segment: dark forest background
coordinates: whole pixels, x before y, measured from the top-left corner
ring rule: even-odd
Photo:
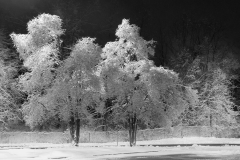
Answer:
[[[162,1],[152,0],[149,1],[145,0],[70,0],[66,1],[62,0],[7,0],[9,1],[1,0],[0,3],[0,26],[5,29],[8,34],[14,32],[23,34],[27,32],[26,27],[27,22],[31,19],[42,13],[54,14],[60,16],[63,21],[63,28],[67,31],[62,38],[67,39],[64,42],[66,46],[70,45],[76,39],[87,36],[96,37],[99,44],[104,45],[106,42],[115,40],[115,34],[116,28],[121,22],[123,18],[130,19],[131,23],[135,24],[141,28],[141,35],[148,40],[153,39],[158,42],[158,48],[154,57],[157,64],[165,65],[167,63],[169,54],[165,45],[176,33],[177,28],[179,33],[182,32],[187,23],[196,23],[193,25],[206,25],[201,27],[201,29],[208,33],[204,36],[210,36],[211,33],[221,37],[221,40],[225,42],[237,51],[239,50],[240,36],[240,25],[239,18],[240,12],[238,8],[239,6],[237,2],[233,0],[229,1],[220,1],[214,0],[210,1],[204,0],[198,0],[194,1],[188,0],[181,1],[173,0],[160,0]],[[212,24],[212,28],[206,28],[211,26]]]

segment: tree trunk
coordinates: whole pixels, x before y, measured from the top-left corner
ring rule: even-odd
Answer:
[[[212,115],[210,111],[210,126],[212,129]]]
[[[136,114],[134,114],[134,116],[129,117],[128,121],[129,123],[129,137],[130,145],[131,147],[136,145],[136,139],[137,125],[137,121]]]
[[[71,141],[74,142],[74,138],[75,128],[75,123],[74,118],[75,117],[71,116],[69,124],[70,135],[71,137]]]
[[[135,112],[133,119],[134,117],[133,122],[134,122],[133,125],[133,145],[135,146],[136,145],[136,141],[137,127],[137,121],[136,114]]]
[[[102,125],[103,125],[102,131],[108,131],[108,119],[109,115],[108,110],[103,116],[103,121]]]
[[[211,126],[213,126],[212,121],[212,114],[210,110],[209,122],[210,120],[210,124],[211,134],[211,138],[213,135],[213,130],[212,132],[213,127]]]
[[[78,146],[80,137],[80,121],[79,117],[76,121],[76,135],[75,142],[75,146]]]
[[[133,143],[132,145],[132,138],[133,140],[132,133],[132,129],[133,131],[132,124],[132,118],[130,117],[128,121],[129,121],[129,139],[130,145],[132,148]]]

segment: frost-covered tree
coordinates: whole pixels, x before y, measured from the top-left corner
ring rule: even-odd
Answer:
[[[92,105],[95,101],[100,93],[101,89],[98,75],[95,74],[96,65],[97,65],[100,59],[101,48],[96,44],[94,42],[95,39],[91,38],[82,38],[75,44],[70,55],[67,59],[62,62],[57,72],[57,76],[54,82],[53,87],[49,90],[46,96],[46,104],[48,104],[49,110],[54,111],[56,115],[60,116],[62,120],[69,123],[71,137],[74,142],[77,146],[79,142],[80,124],[81,119],[86,119],[89,115],[87,109],[87,107]]]
[[[182,85],[178,77],[178,74],[168,69],[161,67],[156,67],[147,57],[154,54],[154,41],[145,41],[139,34],[139,28],[134,25],[130,25],[128,20],[124,19],[117,29],[116,34],[118,38],[115,42],[108,42],[103,49],[102,57],[103,61],[99,64],[98,68],[105,91],[106,98],[116,96],[116,102],[112,109],[116,121],[122,121],[128,124],[130,141],[130,146],[136,145],[136,135],[138,120],[141,120],[147,123],[158,120],[163,119],[167,120],[169,122],[178,117],[185,107],[185,106],[193,104],[197,99],[196,94],[190,87],[186,87]]]
[[[1,125],[7,126],[8,122],[10,122],[15,121],[20,119],[20,110],[19,106],[16,102],[16,98],[18,98],[13,96],[17,96],[16,91],[15,93],[13,89],[12,91],[13,83],[12,85],[9,78],[8,80],[8,74],[7,69],[10,69],[0,64],[0,119]]]
[[[200,101],[200,105],[202,113],[202,117],[199,119],[206,122],[206,118],[210,120],[209,121],[207,119],[207,122],[209,122],[209,126],[218,128],[221,127],[225,127],[229,126],[234,127],[232,126],[236,123],[235,119],[237,114],[235,113],[233,109],[235,105],[234,106],[233,98],[231,93],[231,89],[232,83],[228,78],[226,73],[225,73],[219,68],[212,70],[211,76],[208,76],[204,86],[202,86],[200,94],[201,99]]]
[[[14,122],[18,122],[21,118],[21,113],[20,106],[21,102],[24,98],[22,93],[17,89],[17,80],[19,64],[19,59],[17,58],[17,54],[10,50],[7,46],[7,38],[4,33],[4,29],[1,29],[0,32],[0,123],[6,127],[10,123]]]
[[[173,67],[180,75],[184,83],[189,85],[198,90],[199,100],[199,104],[193,108],[189,108],[185,111],[185,115],[182,115],[182,120],[184,124],[189,125],[208,125],[212,127],[222,128],[228,126],[234,126],[235,122],[236,114],[233,110],[234,106],[235,107],[233,94],[232,93],[234,87],[233,80],[237,78],[233,71],[239,68],[239,63],[237,59],[233,56],[228,48],[218,48],[217,50],[213,50],[212,45],[208,43],[208,41],[206,38],[205,42],[197,47],[198,52],[200,56],[194,57],[190,51],[186,49],[180,52],[173,60]]]
[[[22,109],[27,126],[28,125],[32,127],[32,128],[38,125],[43,123],[50,115],[46,107],[43,102],[44,100],[43,98],[46,93],[46,89],[50,87],[56,75],[55,71],[59,63],[59,53],[58,49],[60,44],[60,40],[59,37],[65,32],[61,27],[62,23],[60,18],[58,16],[46,14],[42,14],[28,22],[27,26],[28,34],[18,34],[12,33],[11,37],[20,57],[23,61],[24,65],[28,70],[25,74],[20,76],[19,81],[19,85],[22,90],[28,94],[28,98],[27,102],[23,104]]]

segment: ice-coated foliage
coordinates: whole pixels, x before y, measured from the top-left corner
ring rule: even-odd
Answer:
[[[7,48],[7,39],[4,33],[4,29],[0,29],[0,127],[5,126],[5,127],[10,123],[18,121],[21,118],[20,113],[21,113],[20,108],[19,101],[21,101],[22,97],[21,93],[20,92],[16,87],[17,84],[15,79],[17,74],[18,74],[17,65],[16,55],[11,51]]]
[[[46,44],[47,43],[51,43],[53,39],[55,39],[62,35],[64,32],[62,28],[62,21],[59,16],[47,14],[42,14],[27,23],[27,27],[29,34],[34,38],[33,42],[35,42],[36,46],[42,46]]]
[[[195,107],[188,108],[188,110],[183,114],[185,114],[182,118],[184,124],[189,125],[208,125],[219,128],[227,126],[234,126],[236,123],[236,112],[232,111],[235,106],[232,92],[234,87],[233,81],[237,78],[233,71],[239,68],[239,63],[237,59],[231,53],[229,49],[225,48],[221,48],[215,51],[215,52],[205,44],[199,46],[199,51],[201,55],[194,57],[188,50],[184,50],[177,55],[173,62],[173,66],[174,70],[178,71],[184,83],[189,85],[198,90],[199,102]]]
[[[11,90],[7,88],[11,86],[7,80],[9,80],[7,77],[6,67],[4,67],[0,62],[0,124],[4,124],[10,121],[18,119],[17,114],[19,111],[17,104],[15,103],[14,94]]]
[[[54,73],[55,69],[55,65],[59,63],[58,58],[58,54],[57,56],[58,50],[52,45],[46,45],[36,51],[36,53],[28,57],[24,63],[24,67],[25,66],[30,69],[30,72],[28,72],[21,76],[19,82],[23,88],[22,89],[30,93],[34,92],[38,92],[45,88],[48,88],[50,83],[53,79],[55,75]]]
[[[22,113],[25,115],[24,120],[25,118],[26,125],[30,126],[32,128],[39,125],[39,124],[43,124],[46,121],[47,117],[47,111],[44,105],[40,102],[41,96],[37,95],[32,95],[28,96],[28,101],[24,104],[23,105]]]
[[[211,119],[210,124],[211,126],[218,127],[233,126],[236,122],[235,118],[237,114],[233,109],[235,105],[234,106],[233,98],[231,94],[231,90],[230,88],[232,84],[230,80],[228,79],[227,74],[223,72],[224,71],[219,68],[212,70],[212,75],[206,81],[206,82],[202,88],[200,94],[201,99],[200,103],[202,117],[200,119],[206,123],[206,118]]]
[[[111,63],[108,65],[116,65],[116,66],[122,63],[132,61],[137,58],[137,60],[140,60],[148,58],[148,55],[153,55],[154,53],[154,41],[147,41],[142,38],[142,36],[141,38],[138,32],[138,27],[134,25],[130,25],[128,20],[124,19],[121,25],[119,25],[117,30],[116,32],[116,36],[118,36],[119,40],[114,42],[108,42],[103,49],[102,59],[111,60]]]
[[[28,34],[18,34],[12,33],[11,37],[16,48],[20,56],[23,60],[24,65],[29,71],[19,77],[19,87],[24,91],[28,93],[28,102],[24,103],[23,108],[24,117],[28,125],[33,127],[44,122],[48,118],[45,113],[47,113],[47,109],[42,101],[42,99],[46,93],[46,89],[50,87],[56,75],[56,68],[59,64],[59,48],[60,42],[59,37],[63,34],[63,30],[61,28],[61,20],[58,16],[46,14],[42,14],[28,22]]]
[[[19,53],[20,57],[25,60],[28,56],[32,54],[32,53],[35,49],[32,44],[32,39],[31,35],[27,34],[17,34],[13,33],[12,32],[11,37],[16,48]]]
[[[134,39],[132,40],[136,39],[135,40],[140,37],[139,32],[140,28],[134,25],[130,25],[129,22],[129,20],[125,19],[123,19],[121,24],[119,25],[117,30],[116,32],[116,36],[120,38],[121,39],[129,39],[127,40]]]
[[[46,14],[42,14],[28,22],[27,26],[28,30],[28,34],[17,34],[13,33],[12,32],[11,37],[15,46],[21,57],[25,60],[29,56],[33,54],[40,48],[46,45],[48,45],[54,43],[58,43],[58,39],[64,32],[64,31],[61,27],[62,23],[61,19],[58,16]]]
[[[105,94],[106,98],[117,96],[117,102],[113,108],[116,120],[126,121],[135,114],[139,120],[143,120],[147,124],[151,123],[154,113],[158,113],[158,118],[154,119],[155,121],[160,120],[163,115],[165,119],[172,119],[173,117],[177,118],[186,105],[189,105],[189,102],[185,87],[181,87],[180,82],[178,78],[178,74],[171,70],[160,67],[156,67],[147,57],[154,54],[154,41],[145,41],[139,34],[139,28],[134,25],[130,25],[128,20],[124,19],[117,29],[116,34],[119,38],[114,42],[107,43],[103,49],[102,57],[103,61],[98,66],[98,70],[102,78],[102,83],[104,83]]]
[[[72,51],[70,55],[66,60],[62,62],[57,72],[57,77],[52,88],[48,92],[46,96],[48,98],[48,102],[50,103],[49,107],[55,107],[56,113],[60,115],[60,116],[64,121],[69,122],[71,116],[74,116],[76,118],[82,118],[87,115],[86,108],[88,106],[93,102],[93,94],[99,94],[101,89],[99,79],[95,72],[95,67],[98,63],[100,59],[101,48],[96,44],[94,42],[95,39],[91,38],[84,38],[79,40],[74,46]]]

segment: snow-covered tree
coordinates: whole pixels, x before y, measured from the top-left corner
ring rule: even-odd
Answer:
[[[202,86],[200,97],[201,95],[200,107],[204,108],[202,109],[203,113],[202,113],[205,117],[203,118],[208,118],[209,120],[209,125],[212,127],[225,127],[230,125],[231,127],[235,122],[236,124],[235,118],[237,114],[233,110],[234,107],[233,98],[231,94],[231,90],[230,88],[232,84],[230,80],[228,79],[227,74],[223,72],[223,71],[219,68],[212,70],[212,75],[207,78],[206,82],[203,87]]]
[[[170,122],[174,119],[177,118],[187,105],[193,104],[197,99],[196,93],[189,87],[183,86],[178,78],[178,74],[168,69],[161,67],[156,67],[147,57],[154,54],[154,41],[145,41],[139,34],[139,28],[134,25],[130,25],[128,20],[124,19],[117,29],[116,34],[118,38],[115,42],[108,42],[103,49],[102,57],[103,61],[98,65],[98,72],[100,73],[105,91],[106,98],[116,96],[116,102],[112,109],[114,116],[117,121],[122,121],[128,123],[130,142],[130,146],[136,145],[136,134],[138,119],[148,123],[155,118],[151,115],[155,114],[156,120],[164,119]]]
[[[20,76],[19,81],[19,85],[22,90],[28,94],[28,101],[24,104],[22,109],[26,123],[32,127],[32,128],[38,125],[43,123],[48,117],[49,112],[43,102],[43,97],[46,93],[46,89],[50,87],[55,77],[56,66],[57,67],[59,63],[59,53],[58,49],[60,44],[60,40],[59,37],[65,32],[61,27],[62,23],[60,18],[58,16],[46,14],[42,14],[27,23],[28,34],[18,34],[12,33],[11,37],[20,57],[23,61],[25,67],[29,70],[24,75]]]
[[[229,49],[225,47],[219,48],[215,51],[212,49],[212,45],[208,43],[206,38],[205,42],[197,47],[198,53],[201,55],[194,57],[190,51],[186,49],[180,52],[173,60],[173,67],[180,75],[185,84],[189,85],[198,90],[199,100],[199,104],[192,108],[187,109],[182,116],[183,123],[187,125],[210,125],[211,127],[215,127],[220,128],[228,126],[234,126],[236,114],[233,110],[235,106],[234,102],[234,98],[232,92],[234,87],[233,80],[237,78],[233,71],[239,68],[239,63],[237,59],[231,53]]]
[[[20,60],[16,58],[17,54],[11,51],[7,46],[7,38],[4,33],[4,29],[1,29],[0,32],[0,126],[3,125],[6,127],[9,123],[16,122],[20,120],[21,120],[21,116],[20,105],[23,98],[24,98],[22,94],[17,88],[17,80],[16,80],[18,73],[19,61]]]
[[[20,119],[20,117],[19,113],[20,109],[17,103],[16,102],[16,98],[12,89],[12,85],[13,86],[7,76],[8,72],[6,71],[7,69],[7,67],[6,67],[1,64],[0,65],[0,121],[2,125],[6,126],[9,123],[7,122],[15,121]],[[16,93],[15,95],[16,96]]]
[[[91,38],[82,38],[75,44],[69,57],[61,63],[59,68],[57,72],[57,76],[54,82],[53,87],[49,90],[47,95],[45,96],[47,101],[46,102],[50,110],[54,111],[56,115],[60,116],[62,120],[69,123],[70,127],[70,132],[72,140],[74,140],[76,146],[79,142],[80,126],[80,120],[88,118],[88,114],[87,107],[92,105],[97,99],[96,97],[100,94],[101,88],[98,75],[95,74],[96,65],[97,65],[100,59],[101,48],[96,44],[94,42],[95,39]]]

